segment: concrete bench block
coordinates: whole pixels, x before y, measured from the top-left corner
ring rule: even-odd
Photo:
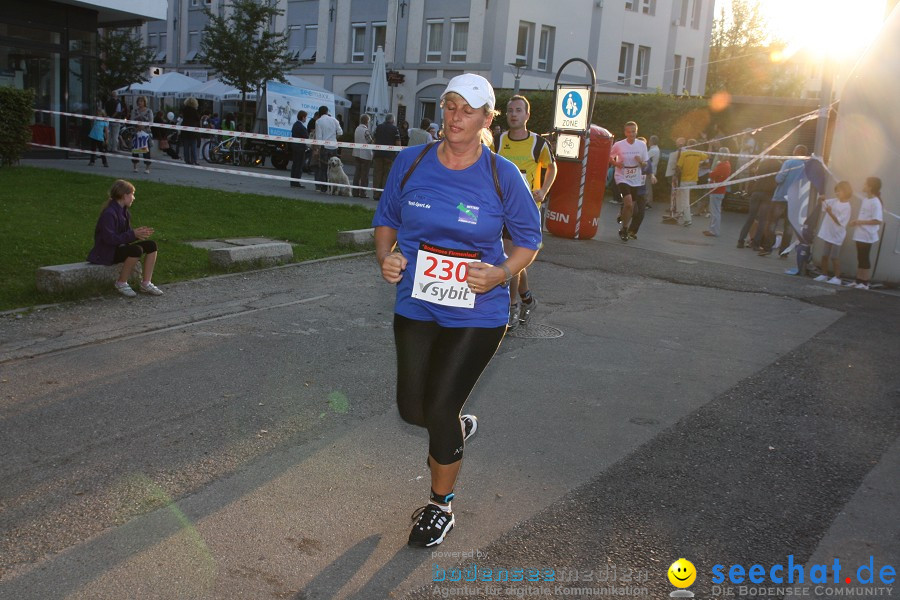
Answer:
[[[36,286],[39,291],[53,293],[76,289],[92,285],[107,283],[111,286],[119,276],[123,264],[105,265],[99,265],[85,262],[40,267],[36,272]],[[132,271],[130,281],[140,281],[142,273],[142,266],[139,262]]]
[[[209,249],[209,262],[216,266],[225,267],[242,262],[254,262],[264,264],[275,264],[293,260],[293,249],[290,243],[283,242],[272,242],[260,244],[235,246]]]
[[[345,231],[338,232],[338,244],[346,246],[359,246],[370,247],[374,246],[374,228]]]

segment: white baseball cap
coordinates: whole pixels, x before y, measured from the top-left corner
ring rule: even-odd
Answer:
[[[472,108],[480,108],[487,105],[488,109],[493,110],[495,105],[495,97],[493,89],[490,83],[483,77],[479,75],[470,73],[466,73],[455,77],[451,79],[441,97],[442,101],[447,94],[452,92],[460,95]]]

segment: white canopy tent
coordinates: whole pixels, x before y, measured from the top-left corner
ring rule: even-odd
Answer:
[[[212,79],[201,83],[196,87],[185,91],[184,95],[193,96],[199,100],[222,101],[225,95],[237,92],[239,97],[240,92],[235,88],[225,83],[218,79]]]
[[[329,93],[334,93],[325,88],[293,75],[286,75],[287,84],[293,87]],[[242,95],[241,91],[232,88],[232,90],[223,94],[220,100],[240,101]],[[336,107],[348,108],[352,105],[349,100],[341,96],[334,94],[335,103]],[[248,92],[246,98],[249,101],[256,101],[257,97],[255,92]]]
[[[157,76],[146,82],[131,84],[116,90],[119,94],[128,95],[142,95],[150,97],[159,98],[183,95],[186,91],[196,87],[203,83],[198,80],[174,71]]]

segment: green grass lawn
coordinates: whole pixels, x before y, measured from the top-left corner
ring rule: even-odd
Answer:
[[[225,272],[209,265],[207,252],[187,245],[186,241],[238,237],[265,237],[294,243],[294,261],[326,257],[349,252],[337,244],[337,231],[370,228],[373,210],[361,207],[305,202],[274,197],[147,182],[136,182],[135,202],[131,210],[133,226],[147,225],[156,229],[153,238],[159,244],[160,256],[153,279],[160,284]],[[0,311],[83,297],[98,290],[58,295],[40,294],[35,287],[35,270],[42,266],[84,261],[92,245],[95,224],[114,178],[56,170],[20,166],[0,168]]]

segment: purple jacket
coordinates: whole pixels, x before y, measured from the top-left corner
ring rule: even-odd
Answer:
[[[113,265],[115,252],[117,247],[133,242],[137,239],[136,235],[130,225],[130,215],[127,209],[115,201],[112,201],[107,208],[102,211],[95,228],[94,239],[94,246],[89,253],[87,259],[90,263],[105,265]]]

